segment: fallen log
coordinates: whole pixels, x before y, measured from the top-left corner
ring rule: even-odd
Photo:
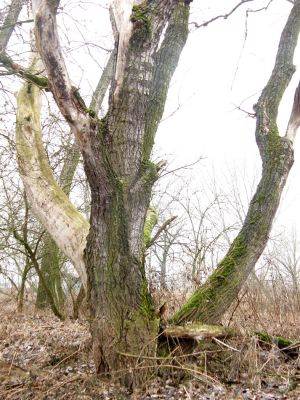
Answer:
[[[198,323],[190,323],[192,324],[181,325],[183,326],[175,325],[168,326],[163,330],[162,335],[167,338],[178,339],[191,339],[199,341],[211,338],[226,338],[239,335],[237,330],[228,327],[202,324]]]

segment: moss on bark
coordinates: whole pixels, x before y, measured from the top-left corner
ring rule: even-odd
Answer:
[[[191,320],[206,323],[218,323],[220,319],[233,301],[255,265],[266,245],[273,221],[287,177],[294,162],[292,141],[279,135],[276,119],[280,102],[284,92],[290,81],[294,70],[292,63],[300,27],[300,2],[296,1],[282,33],[274,68],[270,78],[258,101],[256,108],[257,123],[256,128],[256,139],[262,159],[262,176],[257,188],[256,192],[251,201],[245,221],[239,234],[231,246],[227,254],[210,277],[190,298],[172,318],[173,322],[182,323]]]

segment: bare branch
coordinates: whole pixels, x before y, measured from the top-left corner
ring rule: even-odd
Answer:
[[[49,87],[49,83],[47,78],[41,75],[42,71],[38,71],[34,73],[28,69],[25,68],[14,62],[6,53],[2,52],[1,54],[0,52],[0,65],[1,65],[7,69],[9,74],[14,74],[29,82],[33,83],[39,87],[47,90]]]
[[[154,236],[147,245],[147,248],[151,247],[156,241],[163,231],[165,231],[168,226],[178,217],[176,216],[172,216],[172,217],[165,221],[161,227],[158,230]]]
[[[36,44],[43,63],[46,69],[52,92],[56,102],[61,112],[75,134],[77,138],[79,145],[82,150],[87,150],[88,145],[87,134],[89,123],[89,117],[87,109],[79,94],[78,89],[73,88],[67,71],[59,41],[57,27],[56,14],[58,2],[49,2],[45,0],[39,0],[37,3],[37,10],[35,10],[35,23]]]
[[[6,48],[12,34],[17,23],[17,21],[23,5],[24,4],[23,0],[12,0],[9,10],[6,16],[3,24],[0,30],[0,52],[3,52]]]
[[[115,55],[113,50],[110,56],[108,61],[104,69],[97,86],[93,94],[91,103],[90,108],[97,114],[98,114],[107,90],[110,83],[112,79],[113,71],[113,67]]]
[[[215,17],[214,17],[207,21],[203,23],[199,24],[196,22],[190,22],[191,25],[194,25],[195,28],[207,27],[209,24],[219,19],[226,19],[232,15],[239,7],[244,5],[245,3],[254,1],[256,0],[243,0],[235,6],[232,10],[225,14],[219,15]]]

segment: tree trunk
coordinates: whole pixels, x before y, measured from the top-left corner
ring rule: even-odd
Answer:
[[[60,267],[60,259],[59,250],[56,244],[48,234],[44,240],[44,244],[42,253],[41,268],[40,266],[41,273],[44,277],[44,281],[51,292],[57,308],[60,310],[62,310],[65,298],[62,283]],[[36,306],[39,310],[47,307],[50,305],[48,296],[43,285],[41,281],[39,281],[36,300]]]
[[[58,308],[61,309],[64,302],[64,294],[62,286],[61,267],[61,260],[59,248],[56,243],[51,237],[49,233],[46,233],[44,240],[44,247],[42,253],[41,271],[45,281],[52,292]],[[74,140],[69,143],[65,150],[64,162],[60,176],[59,183],[64,193],[69,196],[75,172],[80,159],[80,151],[77,144]],[[114,52],[112,52],[106,66],[103,71],[92,97],[91,106],[96,114],[99,111],[112,77],[113,67]],[[49,300],[43,285],[41,281],[39,281],[36,302],[36,308],[44,308],[50,306]],[[77,308],[76,312],[78,316],[78,312],[82,301],[77,303]],[[84,287],[82,289],[80,298],[85,296]]]
[[[123,187],[116,187],[109,200],[105,212],[101,206],[103,199],[102,195],[93,193],[91,219],[91,225],[85,257],[87,266],[88,280],[88,300],[91,313],[94,356],[97,372],[104,375],[109,373],[128,387],[141,383],[145,374],[150,375],[144,367],[143,356],[155,356],[156,348],[156,338],[158,331],[158,321],[155,316],[155,311],[152,300],[148,291],[143,262],[143,223],[149,200],[145,197],[143,208],[139,207],[140,214],[137,218],[138,223],[133,223],[128,205],[125,200],[130,194],[123,191]],[[139,243],[134,236],[137,234],[142,239]],[[149,365],[149,361],[145,362]]]
[[[85,297],[85,291],[83,285],[81,285],[78,293],[75,299],[72,297],[73,307],[73,317],[74,319],[78,319],[79,317],[79,312],[82,304]],[[72,294],[70,295],[72,296]]]
[[[15,25],[18,20],[19,15],[25,2],[24,0],[12,0],[8,11],[4,19],[3,25],[1,26],[0,33],[0,53],[5,51],[12,34],[15,28]]]
[[[44,244],[42,252],[41,272],[48,287],[51,291],[57,307],[61,311],[63,306],[65,297],[62,285],[61,266],[61,261],[60,250],[56,243],[52,238],[48,232],[43,239]],[[73,179],[80,157],[80,152],[77,144],[74,142],[69,144],[66,150],[64,162],[60,177],[60,185],[64,193],[69,196]],[[50,306],[49,299],[41,281],[39,281],[36,300],[36,306],[39,310]]]
[[[21,278],[21,282],[20,286],[18,290],[17,303],[17,308],[19,312],[22,312],[23,311],[24,301],[24,297],[26,281],[28,273],[30,270],[32,266],[29,260],[28,256],[26,256],[26,261],[22,274]]]
[[[235,299],[239,291],[255,266],[267,243],[273,220],[279,204],[281,195],[293,162],[293,140],[300,121],[300,88],[296,90],[294,106],[285,138],[280,136],[276,122],[279,104],[295,70],[293,63],[293,56],[299,34],[300,24],[300,1],[296,0],[281,36],[275,64],[272,74],[255,107],[257,120],[256,131],[256,139],[262,160],[262,176],[254,196],[251,201],[245,221],[240,232],[232,244],[228,252],[215,271],[208,279],[206,283],[199,288],[173,317],[172,322],[181,324],[187,321],[200,321],[204,323],[217,323]]]
[[[158,324],[152,300],[148,290],[144,269],[144,225],[151,194],[151,189],[160,168],[150,161],[155,134],[162,115],[170,81],[187,38],[189,9],[184,1],[170,0],[143,1],[131,0],[114,2],[116,63],[110,92],[109,109],[106,117],[100,121],[95,112],[86,107],[77,90],[72,87],[64,62],[57,35],[56,14],[58,3],[44,0],[38,0],[35,20],[36,45],[45,67],[55,101],[75,134],[83,157],[92,197],[90,226],[84,258],[87,275],[87,292],[91,315],[91,328],[96,368],[99,373],[108,374],[129,386],[139,384],[153,369],[141,355],[155,355]],[[78,238],[81,246],[85,237],[82,233],[77,239],[68,234],[73,230],[79,235],[79,228],[75,228],[75,220],[86,229],[85,225],[58,189],[44,164],[45,158],[39,148],[38,159],[43,159],[43,165],[34,164],[40,181],[34,180],[30,166],[34,161],[24,139],[31,127],[39,134],[40,129],[35,101],[24,103],[34,89],[26,87],[19,96],[20,118],[20,145],[18,151],[22,153],[21,171],[35,211],[53,236],[59,234],[58,226],[63,230],[68,227],[67,235],[59,236],[57,242],[72,259],[83,277],[84,273],[81,262],[82,248],[73,247]],[[63,216],[74,213],[74,222]],[[55,214],[49,212],[50,206],[55,208]],[[33,192],[31,184],[37,186],[37,191]],[[72,254],[70,243],[76,254]]]

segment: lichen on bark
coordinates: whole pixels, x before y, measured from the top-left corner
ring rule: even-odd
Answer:
[[[52,235],[61,249],[73,262],[80,276],[83,283],[86,284],[86,275],[83,260],[83,253],[88,227],[88,223],[70,202],[65,194],[56,182],[48,162],[47,156],[44,149],[41,136],[40,113],[40,89],[32,83],[24,83],[18,94],[17,103],[18,101],[16,140],[19,168],[26,192],[31,203],[34,211],[42,223]],[[61,228],[62,223],[64,227],[63,231]],[[35,61],[32,68],[35,69]],[[48,219],[51,214],[52,220]]]

